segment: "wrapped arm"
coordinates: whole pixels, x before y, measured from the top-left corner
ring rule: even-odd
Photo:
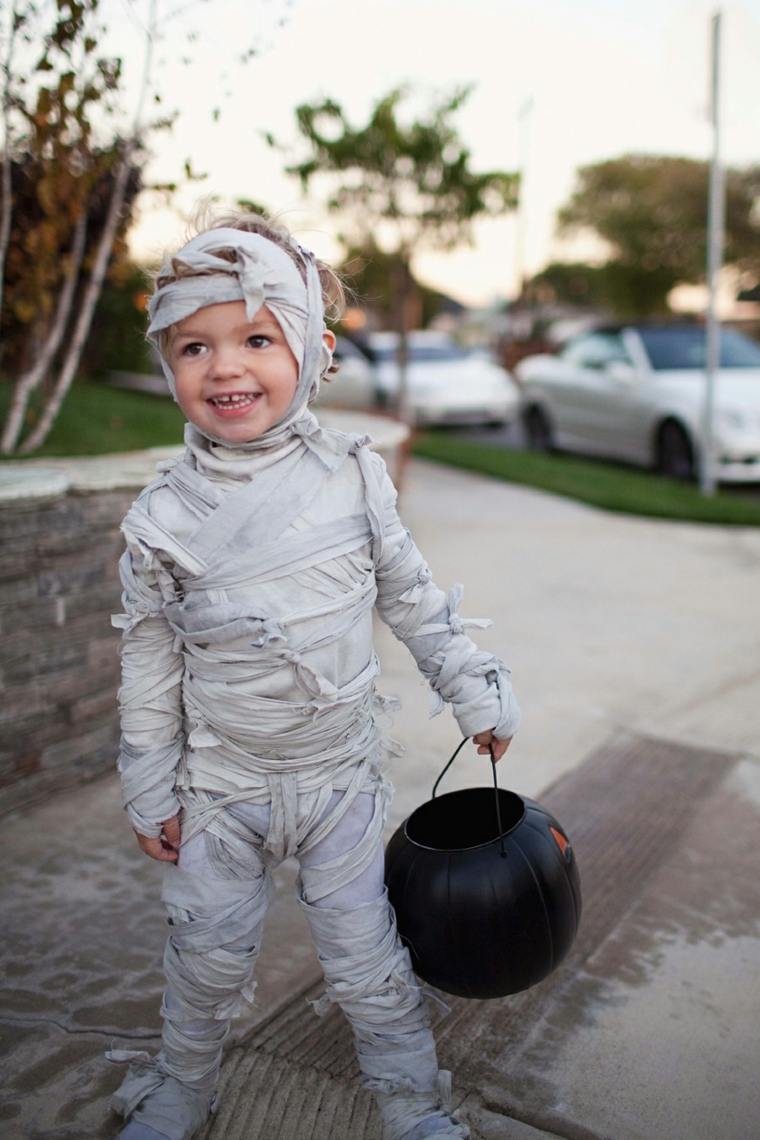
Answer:
[[[487,621],[460,618],[457,611],[462,595],[462,586],[455,586],[446,594],[434,584],[428,567],[396,511],[396,492],[380,458],[373,454],[382,540],[376,544],[375,568],[378,592],[377,609],[396,637],[406,644],[433,690],[432,716],[442,709],[444,701],[450,703],[463,735],[470,736],[490,729],[498,739],[509,739],[518,728],[520,717],[519,707],[511,689],[510,671],[498,657],[478,649],[464,631],[471,626],[483,628],[491,624]]]
[[[119,698],[122,735],[118,767],[121,776],[123,801],[133,827],[140,834],[156,838],[160,833],[162,822],[177,814],[180,806],[175,793],[175,782],[184,744],[181,693],[183,659],[175,644],[175,636],[162,611],[168,574],[151,552],[128,540],[128,547],[121,559],[119,567],[123,588],[122,601],[124,613],[112,616],[112,624],[124,631],[121,650],[122,676]]]

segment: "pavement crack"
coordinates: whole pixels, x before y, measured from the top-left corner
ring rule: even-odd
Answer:
[[[42,1026],[55,1028],[69,1036],[97,1036],[107,1038],[114,1038],[143,1041],[160,1040],[160,1033],[151,1032],[145,1033],[138,1031],[113,1028],[108,1030],[96,1027],[72,1027],[53,1018],[37,1017],[26,1018],[22,1017],[0,1017],[0,1026],[31,1028]]]

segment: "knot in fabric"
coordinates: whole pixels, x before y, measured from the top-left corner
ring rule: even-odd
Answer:
[[[315,416],[311,413],[307,413],[292,424],[292,432],[303,440],[304,444],[316,440],[321,439],[323,432],[321,427]]]
[[[356,455],[360,449],[371,446],[372,442],[371,436],[367,434],[355,434],[351,436],[351,441],[349,449],[350,454]]]
[[[489,628],[492,624],[491,619],[471,618],[461,618],[457,611],[463,598],[464,589],[461,584],[454,584],[447,593],[446,599],[449,612],[448,625],[452,634],[463,634],[467,628],[477,628],[482,629]]]
[[[252,647],[260,648],[264,647],[275,641],[285,641],[285,636],[281,624],[275,619],[260,619],[255,631],[257,636],[251,640]]]
[[[426,586],[432,579],[432,575],[428,567],[424,566],[418,570],[414,583],[399,596],[399,600],[410,605],[415,605],[421,600]]]
[[[305,662],[299,652],[294,650],[285,650],[282,655],[283,659],[293,667],[297,682],[311,697],[315,699],[315,703],[321,706],[332,703],[337,699],[338,691],[335,685]]]
[[[247,318],[251,321],[265,302],[265,288],[267,284],[275,284],[268,279],[273,277],[270,267],[245,248],[237,247],[235,251],[236,257],[235,268],[237,272],[245,304]]]

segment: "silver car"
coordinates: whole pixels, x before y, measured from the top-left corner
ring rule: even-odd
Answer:
[[[705,383],[705,329],[697,324],[641,324],[599,328],[582,334],[569,341],[556,356],[542,355],[525,358],[514,371],[522,390],[522,419],[530,445],[547,450],[555,447],[581,453],[609,457],[654,467],[666,474],[687,479],[695,476],[704,439],[703,418]],[[718,480],[725,482],[751,482],[760,480],[760,346],[734,329],[721,329],[720,367],[716,378],[714,436]]]
[[[519,392],[508,372],[489,357],[488,353],[462,348],[446,334],[435,330],[417,330],[409,333],[407,377],[409,405],[414,423],[418,425],[433,425],[483,423],[501,426],[517,417],[519,406]],[[397,362],[398,336],[393,332],[379,332],[369,335],[369,345],[374,356],[378,403],[387,405],[392,403],[398,391],[399,373]]]

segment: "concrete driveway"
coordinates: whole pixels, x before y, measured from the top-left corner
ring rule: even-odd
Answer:
[[[575,957],[536,991],[500,1002],[456,1004],[439,1026],[444,1061],[452,1065],[463,1109],[483,1138],[555,1136],[620,1140],[749,1140],[759,1133],[757,1025],[760,1021],[760,877],[752,868],[760,818],[760,531],[647,521],[610,515],[554,497],[415,460],[405,483],[402,511],[441,586],[465,583],[464,616],[491,616],[495,626],[476,638],[509,660],[525,723],[499,770],[503,785],[548,802],[571,831],[583,873],[586,911]],[[101,1059],[106,1046],[155,1046],[163,924],[157,897],[160,869],[139,855],[119,806],[116,780],[108,777],[5,821],[3,887],[5,986],[1,1041],[5,1076],[0,1128],[8,1140],[114,1136],[118,1125],[106,1112],[106,1098],[120,1075]],[[350,1080],[350,1054],[339,1018],[325,1019],[324,1064],[294,1058],[284,1026],[296,1024],[302,1038],[312,1018],[299,994],[316,982],[318,970],[292,896],[293,868],[282,867],[260,970],[259,1007],[240,1027],[223,1078],[227,1105],[205,1134],[303,1140],[333,1135],[376,1137],[377,1122]],[[396,794],[391,827],[424,798],[459,737],[450,715],[427,718],[427,691],[405,649],[378,625],[378,647],[385,671],[380,690],[404,697],[393,731],[407,750],[391,767]],[[335,1111],[308,1123],[273,1075],[286,1071],[328,1083]],[[487,781],[487,762],[467,748],[451,773],[448,788]],[[270,1075],[265,1112],[251,1062]]]

